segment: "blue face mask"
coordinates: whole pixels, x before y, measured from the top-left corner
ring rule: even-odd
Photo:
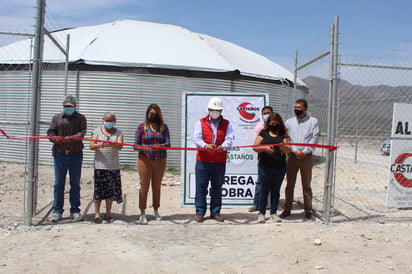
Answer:
[[[264,114],[263,116],[263,120],[266,122],[268,118],[270,115],[271,114]]]
[[[110,129],[114,127],[115,123],[116,122],[104,122],[104,127],[108,129]]]
[[[75,108],[71,107],[70,108],[66,107],[63,109],[63,112],[67,115],[71,115],[75,112]]]

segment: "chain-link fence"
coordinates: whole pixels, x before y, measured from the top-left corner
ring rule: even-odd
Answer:
[[[30,65],[30,56],[25,64],[19,64],[14,62],[15,57],[24,58],[31,55],[27,53],[26,47],[12,46],[8,46],[8,51],[2,51],[1,59],[7,61],[0,63],[0,89],[1,93],[0,108],[0,127],[7,132],[11,128],[16,135],[25,136],[29,135],[30,130],[29,127],[30,103],[32,83],[32,68]],[[29,140],[11,140],[6,142],[0,142],[0,150],[4,152],[1,161],[9,161],[14,158],[16,153],[20,154],[19,161],[22,163],[28,163]],[[0,33],[0,45],[8,45],[18,40],[27,38],[31,49],[33,44],[33,35],[29,34],[24,35],[22,34],[5,33]],[[15,192],[21,187],[16,183],[9,186],[5,190],[9,192]],[[27,167],[22,174],[22,180],[27,174]],[[26,205],[22,203],[21,212],[24,212]],[[25,189],[23,199],[26,203],[26,197],[27,193]]]
[[[412,103],[412,80],[411,62],[395,60],[375,60],[368,58],[349,58],[342,56],[339,64],[339,70],[338,145],[335,184],[333,196],[332,215],[334,222],[352,221],[361,219],[382,220],[411,220],[410,211],[386,208],[386,187],[388,182],[389,164],[389,157],[380,150],[381,143],[390,138],[393,107],[394,103]],[[9,50],[1,52],[9,54],[9,62],[0,63],[0,88],[2,92],[0,103],[0,127],[6,131],[12,126],[14,136],[29,136],[29,128],[32,88],[32,53],[22,49],[11,43],[22,38],[21,35],[10,33],[0,33],[0,45],[10,45]],[[318,144],[327,144],[326,134],[329,115],[329,86],[330,54],[325,54],[329,49],[329,34],[319,38],[325,41],[325,49],[306,49],[304,55],[300,57],[299,64],[305,64],[309,59],[321,56],[316,62],[299,71],[298,77],[306,83],[310,90],[308,98],[309,106],[309,113],[319,120],[321,134]],[[317,149],[314,156],[315,162],[312,184],[314,199],[314,208],[318,217],[323,217],[327,150]],[[43,64],[42,69],[43,75],[51,74],[50,81],[64,83],[64,55],[56,48],[57,56],[55,61],[61,65]],[[56,90],[56,85],[43,80],[41,98],[52,98],[51,102],[58,102],[65,92],[64,86]],[[20,148],[22,162],[28,163],[28,141],[10,140],[6,142],[0,142],[0,149],[8,152],[8,147],[13,146],[13,153],[16,153],[16,146]],[[41,121],[50,121],[50,113],[59,107],[51,104],[43,106],[48,108],[47,116],[40,116]],[[299,203],[304,203],[297,183],[294,199]],[[27,56],[27,61],[23,64],[14,62],[12,58],[23,59],[19,56]],[[52,201],[51,192],[38,194],[35,190],[36,195],[49,195],[43,200]],[[48,125],[44,122],[40,126],[40,132],[43,136]],[[56,37],[61,46],[66,44],[66,37]],[[26,34],[28,43],[33,47],[32,34]],[[36,212],[49,206],[36,204]],[[69,80],[70,90],[75,90],[75,85]],[[14,80],[13,75],[19,75]],[[22,112],[27,114],[22,118]],[[3,61],[8,59],[2,56]]]
[[[404,209],[388,208],[386,202],[388,185],[390,173],[390,141],[394,103],[410,103],[412,94],[412,61],[396,58],[382,59],[359,57],[350,57],[340,54],[339,61],[337,61],[338,90],[336,143],[339,147],[336,156],[336,165],[333,171],[334,181],[332,192],[331,217],[333,222],[341,222],[359,220],[384,221],[391,220],[412,220],[410,212]],[[327,134],[334,106],[332,101],[333,89],[333,59],[331,53],[334,49],[335,33],[331,33],[328,43],[326,35],[316,39],[324,41],[325,48],[305,48],[304,52],[299,52],[299,61],[296,67],[297,76],[307,84],[310,91],[308,96],[309,108],[309,113],[317,118],[319,122],[321,135],[319,140],[319,144],[326,144],[330,140]],[[327,215],[324,211],[327,207],[326,185],[330,183],[328,176],[326,159],[327,151],[317,149],[315,153],[315,164],[313,174],[312,186],[314,195],[314,208],[319,218]],[[295,200],[299,203],[303,204],[302,196],[296,196]]]
[[[28,133],[28,120],[30,109],[30,100],[32,76],[30,62],[30,53],[27,53],[27,48],[22,46],[6,46],[7,50],[1,52],[1,59],[6,61],[1,63],[0,64],[0,87],[2,96],[0,102],[0,114],[2,118],[0,121],[0,126],[6,131],[10,125],[16,126],[19,134],[24,134]],[[32,35],[28,34],[21,34],[19,35],[11,33],[0,33],[0,45],[12,44],[16,40],[26,38],[32,49],[33,42]],[[22,157],[22,162],[25,162],[27,148],[19,142],[19,146],[21,146]],[[17,142],[12,142],[8,144],[0,143],[1,148],[5,151],[7,151],[8,146],[17,146]],[[14,62],[16,56],[28,60],[23,64]],[[6,154],[2,160],[8,160],[8,154]],[[24,75],[21,74],[21,71],[25,71]]]
[[[412,93],[412,80],[411,62],[396,60],[379,60],[367,58],[349,58],[342,55],[339,64],[339,72],[338,137],[337,141],[339,148],[337,153],[336,174],[332,210],[333,222],[339,222],[361,220],[383,221],[394,220],[412,220],[409,211],[403,209],[387,208],[386,199],[390,163],[389,150],[383,151],[382,145],[384,141],[390,139],[394,103],[409,103]],[[308,76],[303,78],[310,90],[308,100],[311,104],[310,112],[319,120],[322,133],[327,126],[328,116],[329,80],[321,77]],[[324,172],[325,165],[321,159],[323,155],[318,155],[319,162],[315,165],[313,184],[315,207],[318,212],[322,212],[323,208]],[[325,58],[322,62],[327,62],[329,58]],[[322,137],[320,143],[325,142]],[[327,69],[325,63],[323,67]]]
[[[33,84],[34,56],[33,50],[35,47],[34,34],[27,33],[2,31],[0,34],[0,46],[2,46],[0,53],[0,89],[1,96],[0,105],[0,114],[2,118],[0,121],[0,128],[14,136],[30,136],[32,127],[31,118],[33,114],[32,108],[35,84]],[[26,181],[25,185],[22,209],[25,216],[30,215],[31,208],[34,215],[38,214],[42,210],[50,207],[50,204],[38,204],[38,201],[52,201],[52,192],[38,192],[38,178],[42,176],[38,172],[37,158],[34,166],[30,164],[30,139],[10,139],[5,142],[0,142],[0,149],[2,152],[2,161],[9,161],[13,162],[18,161],[26,164],[25,169],[22,173],[22,181]],[[65,75],[64,66],[56,66],[52,64],[40,64],[41,75],[46,75],[52,73],[57,75],[62,79]],[[43,122],[40,120],[37,124],[38,131],[44,135],[45,130],[48,126],[48,122]],[[56,53],[56,59],[63,63],[65,59],[64,53]],[[53,84],[48,81],[43,80],[40,86],[46,90],[48,85]],[[48,95],[44,92],[37,91],[39,96],[38,100],[40,105],[41,98]],[[60,91],[54,90],[55,93],[59,93],[59,98],[63,98],[64,88],[63,86]],[[9,189],[9,191],[14,191],[21,188],[16,184],[15,189]],[[47,197],[38,197],[38,195],[46,195]],[[30,171],[33,171],[33,177],[30,176]],[[50,77],[42,77],[45,79],[50,79]],[[52,186],[53,182],[47,182]]]

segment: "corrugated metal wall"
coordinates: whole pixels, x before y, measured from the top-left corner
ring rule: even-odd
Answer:
[[[28,123],[29,119],[31,91],[31,72],[27,71],[0,71],[0,127],[11,136],[27,136],[29,132]],[[0,140],[0,161],[26,162],[28,147],[28,140]]]
[[[88,125],[88,132],[86,137],[90,138],[92,130],[101,125],[103,114],[107,111],[114,111],[117,115],[117,127],[122,130],[125,136],[125,143],[132,144],[134,140],[134,133],[138,124],[143,122],[147,106],[152,103],[156,103],[161,107],[165,121],[170,128],[172,146],[181,147],[182,121],[182,93],[186,92],[241,93],[269,93],[270,103],[281,115],[286,115],[288,109],[292,107],[294,98],[293,88],[270,83],[242,80],[236,81],[187,77],[118,72],[92,71],[70,71],[69,73],[67,93],[78,97],[78,110],[87,117]],[[56,113],[62,111],[62,100],[64,96],[64,76],[61,71],[45,70],[43,74],[41,93],[40,135],[45,135],[52,117]],[[12,123],[16,121],[26,122],[29,105],[30,90],[17,86],[12,86],[9,90],[4,88],[0,82],[0,92],[2,99],[0,103],[2,117],[7,117],[6,121]],[[16,141],[7,140],[0,143],[5,149],[0,149],[0,157],[5,160],[22,162],[26,152],[24,141],[20,140]],[[39,160],[41,164],[52,164],[51,149],[51,143],[46,140],[40,140],[39,151]],[[126,145],[120,153],[121,165],[135,165],[138,153]],[[169,150],[168,167],[180,168],[181,153],[177,150]],[[25,127],[14,125],[6,125],[5,129],[13,136],[24,136],[28,134]],[[20,82],[16,78],[23,79],[28,77],[26,72],[12,75],[0,73],[1,80]],[[88,149],[89,142],[85,142],[84,159],[84,165],[92,165],[94,153]],[[4,95],[9,96],[7,103],[3,103]],[[19,107],[13,107],[3,108],[6,104],[10,106],[19,105]],[[202,108],[205,102],[201,102]]]

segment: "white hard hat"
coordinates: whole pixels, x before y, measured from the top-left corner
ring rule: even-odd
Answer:
[[[208,109],[217,110],[221,110],[223,109],[223,105],[221,99],[217,97],[212,97],[209,101],[208,105]]]

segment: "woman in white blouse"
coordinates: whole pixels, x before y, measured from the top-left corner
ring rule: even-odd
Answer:
[[[113,222],[111,211],[113,201],[120,203],[123,201],[122,194],[119,155],[119,150],[122,149],[123,137],[122,132],[115,127],[116,119],[115,113],[110,112],[104,113],[103,124],[94,130],[92,134],[92,141],[90,143],[90,149],[95,150],[94,169],[94,190],[95,218],[95,223],[102,223],[102,219],[100,215],[100,208],[102,200],[106,200],[106,212],[103,219],[104,220],[109,223]],[[109,141],[107,142],[98,142],[100,141]]]

